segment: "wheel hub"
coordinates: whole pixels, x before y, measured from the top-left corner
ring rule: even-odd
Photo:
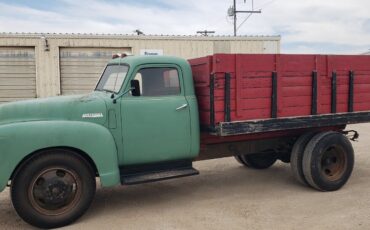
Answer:
[[[345,170],[347,162],[346,156],[342,149],[334,146],[332,147],[327,149],[322,156],[321,161],[322,175],[323,173],[324,177],[331,181],[337,180],[337,179],[341,177]]]
[[[44,192],[45,199],[45,203],[57,204],[62,202],[66,200],[71,194],[72,188],[74,186],[66,184],[64,181],[60,180],[56,180],[49,183],[45,189],[45,194]]]
[[[81,182],[77,178],[77,177],[73,172],[63,169],[48,169],[38,175],[33,181],[33,186],[30,187],[29,192],[30,201],[33,203],[35,208],[40,212],[47,215],[56,215],[61,213],[70,208],[75,204],[78,197],[79,192],[78,188]]]

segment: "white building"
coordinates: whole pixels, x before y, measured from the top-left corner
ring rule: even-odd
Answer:
[[[120,53],[127,52],[135,55],[150,54],[171,55],[186,58],[199,57],[216,53],[280,53],[280,36],[240,36],[236,37],[226,36],[148,36],[77,34],[44,34],[0,33],[0,103],[3,102],[31,98],[80,93],[85,93],[93,89],[106,63],[114,53]]]

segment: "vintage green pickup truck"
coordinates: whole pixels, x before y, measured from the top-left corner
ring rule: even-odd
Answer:
[[[199,174],[192,166],[194,160],[233,156],[242,164],[251,168],[269,168],[278,158],[287,163],[291,162],[294,175],[303,183],[320,190],[333,191],[344,185],[350,176],[353,167],[353,148],[344,133],[345,124],[370,121],[369,112],[347,111],[346,113],[333,111],[330,114],[316,112],[312,115],[302,114],[302,116],[278,116],[288,110],[281,109],[279,71],[271,70],[271,83],[259,75],[246,83],[239,83],[236,71],[218,71],[211,69],[226,63],[231,69],[237,66],[231,63],[236,57],[215,56],[213,61],[208,63],[211,57],[188,61],[175,57],[114,57],[107,65],[94,91],[86,95],[45,98],[0,104],[0,191],[3,191],[7,185],[11,188],[11,196],[14,207],[20,216],[32,225],[43,228],[61,227],[78,219],[88,209],[96,190],[96,178],[99,177],[102,187],[143,183]],[[236,107],[242,104],[234,94],[243,93],[243,88],[239,88],[260,76],[261,82],[258,87],[266,83],[269,88],[267,99],[256,105],[266,106],[268,114],[261,112],[261,119],[237,119]],[[314,84],[307,86],[313,93],[308,99],[317,100],[321,94]],[[254,60],[271,56],[248,56]],[[246,114],[258,114],[249,109]],[[210,75],[202,70],[205,66]],[[310,103],[313,109],[317,103]],[[219,104],[219,99],[225,101]]]

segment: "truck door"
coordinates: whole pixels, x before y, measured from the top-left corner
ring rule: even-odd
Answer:
[[[189,107],[184,94],[182,76],[181,70],[175,66],[152,65],[139,68],[133,75],[133,79],[139,81],[140,89],[140,96],[129,95],[121,100],[122,131],[123,141],[123,151],[120,157],[122,165],[143,164],[185,159],[189,158],[191,142],[190,118]]]

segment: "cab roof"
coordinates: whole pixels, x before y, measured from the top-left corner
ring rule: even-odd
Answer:
[[[127,57],[120,58],[116,58],[109,61],[108,64],[119,64],[119,63],[123,64],[123,63],[134,66],[145,64],[174,64],[181,65],[188,64],[188,63],[185,59],[177,57],[171,56],[125,56]]]

